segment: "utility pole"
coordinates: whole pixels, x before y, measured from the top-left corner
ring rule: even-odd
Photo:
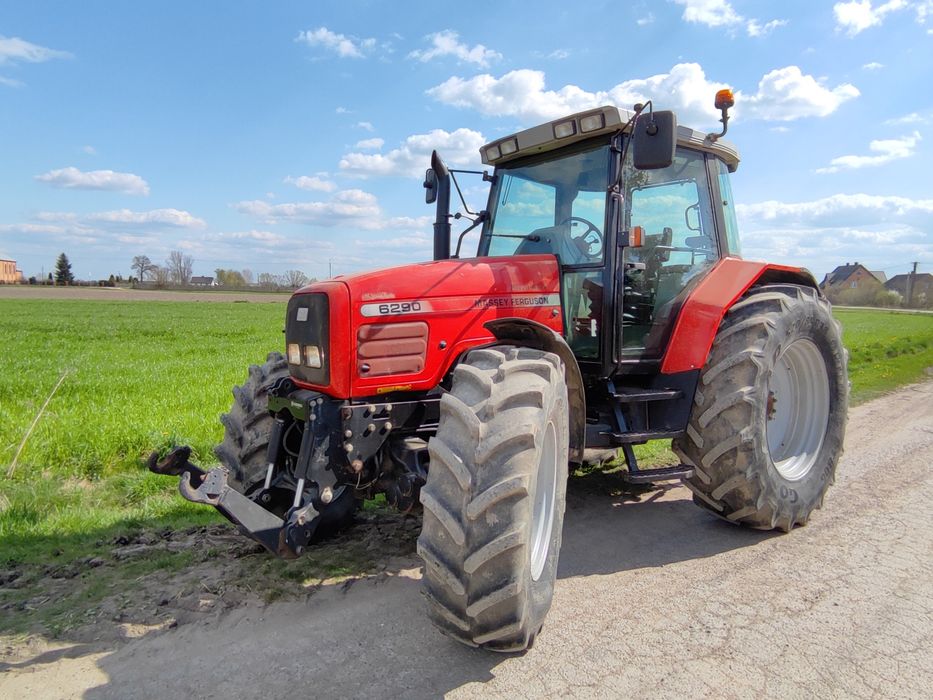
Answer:
[[[328,260],[329,271],[328,278],[331,279],[333,278],[332,268],[333,264],[333,258],[332,258]]]
[[[916,261],[912,263],[913,267],[912,271],[908,275],[906,294],[906,305],[909,309],[913,304],[913,295],[915,283],[915,276],[917,271],[918,263]]]

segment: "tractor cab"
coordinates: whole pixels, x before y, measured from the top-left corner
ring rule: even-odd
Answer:
[[[569,116],[492,142],[480,149],[484,163],[495,166],[487,209],[480,216],[482,226],[477,248],[478,257],[496,257],[553,254],[560,264],[564,336],[584,370],[604,374],[631,371],[661,358],[679,309],[691,290],[722,257],[740,255],[729,177],[740,161],[735,148],[717,137],[678,126],[671,112],[645,112],[640,105],[634,114],[609,106]]]

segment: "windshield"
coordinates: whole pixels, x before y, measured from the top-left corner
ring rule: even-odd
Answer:
[[[556,254],[564,266],[598,264],[602,262],[609,166],[609,145],[605,144],[567,155],[515,167],[503,166],[497,170],[497,178],[491,198],[492,204],[489,222],[480,241],[479,255],[498,256],[549,253]]]

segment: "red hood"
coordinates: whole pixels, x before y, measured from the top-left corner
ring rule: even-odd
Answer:
[[[531,319],[560,332],[563,322],[560,310],[560,275],[556,258],[550,254],[504,258],[480,258],[434,261],[345,276],[307,286],[295,294],[326,293],[330,300],[331,386],[317,388],[338,397],[369,396],[391,390],[426,390],[436,386],[458,356],[467,349],[494,339],[483,324],[499,318],[518,317]],[[370,326],[382,327],[388,324],[408,324],[414,328],[419,322],[427,325],[426,347],[422,369],[396,375],[371,376],[359,370],[362,362],[358,354],[359,339],[376,329],[360,330]]]

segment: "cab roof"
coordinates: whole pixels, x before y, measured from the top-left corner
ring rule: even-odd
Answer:
[[[559,148],[598,136],[617,132],[632,119],[634,112],[607,105],[595,109],[577,113],[519,132],[486,144],[480,150],[482,163],[497,166],[515,159]],[[740,159],[737,147],[728,141],[709,139],[707,134],[678,124],[677,144],[681,146],[714,154],[725,162],[730,172],[735,172]],[[629,125],[625,133],[632,131]]]

